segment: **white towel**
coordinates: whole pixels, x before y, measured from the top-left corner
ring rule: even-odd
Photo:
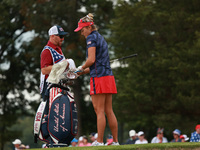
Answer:
[[[74,61],[71,59],[67,59],[65,60],[60,62],[53,65],[52,69],[47,80],[48,82],[57,84],[57,82],[58,84],[60,80],[64,78],[75,79],[78,77],[77,74],[74,73],[74,72],[76,68]],[[69,63],[69,67],[67,69],[67,67]]]

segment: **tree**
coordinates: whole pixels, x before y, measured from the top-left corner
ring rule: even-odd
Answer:
[[[10,127],[16,123],[18,117],[27,114],[26,106],[30,106],[36,111],[38,104],[40,100],[32,102],[26,100],[23,91],[26,90],[33,95],[38,94],[39,93],[38,84],[39,86],[40,64],[40,54],[43,48],[46,44],[48,40],[48,31],[51,26],[58,24],[62,26],[64,30],[70,33],[70,36],[65,38],[63,49],[64,53],[67,58],[73,58],[78,65],[82,63],[85,59],[85,41],[80,34],[74,33],[74,29],[77,27],[77,23],[79,19],[88,13],[87,10],[94,12],[97,23],[100,23],[100,29],[105,28],[106,25],[109,24],[112,16],[113,10],[112,2],[108,1],[103,2],[101,1],[86,1],[82,0],[70,1],[56,0],[58,1],[46,0],[31,0],[27,1],[15,0],[8,0],[10,1],[2,0],[0,6],[2,14],[0,24],[0,30],[1,34],[0,39],[0,92],[0,123],[1,121],[0,130],[0,149],[3,150],[4,144],[5,142],[20,136],[20,132],[11,131]],[[96,130],[95,125],[96,119],[94,111],[90,102],[89,104],[84,101],[84,95],[89,92],[87,88],[83,88],[87,82],[88,76],[84,76],[79,78],[73,87],[73,90],[75,94],[75,101],[77,102],[79,113],[79,134],[87,134],[92,131]],[[33,38],[29,41],[23,40],[24,34],[30,34]],[[86,12],[80,10],[82,8],[86,8]],[[85,131],[81,131],[83,127]],[[103,30],[104,34],[105,30]]]
[[[193,131],[195,126],[198,122],[199,110],[199,80],[200,82],[199,73],[198,53],[199,45],[199,1],[195,0],[189,1],[180,1],[148,0],[144,0],[140,2],[126,2],[122,1],[117,5],[115,13],[116,17],[111,25],[112,33],[110,40],[112,42],[116,57],[119,57],[133,53],[138,53],[138,58],[125,61],[129,66],[126,68],[119,68],[115,70],[118,92],[114,102],[116,108],[118,108],[117,114],[120,122],[126,122],[128,125],[128,129],[133,128],[137,130],[144,130],[150,139],[154,136],[157,127],[165,127],[167,136],[171,138],[172,132],[175,128],[181,129],[184,133],[189,134]],[[184,119],[184,125],[182,123]]]
[[[20,44],[20,38],[24,33],[28,31],[28,30],[24,23],[25,17],[22,12],[23,11],[22,6],[24,2],[20,0],[10,1],[6,1],[2,0],[0,6],[2,14],[1,16],[0,27],[1,36],[0,37],[0,77],[0,115],[0,149],[3,150],[5,142],[14,138],[21,133],[14,131],[10,131],[9,128],[15,123],[19,116],[27,114],[26,107],[28,105],[28,101],[26,100],[22,91],[24,90],[33,91],[36,89],[34,85],[35,85],[35,80],[33,80],[34,74],[30,75],[35,71],[33,69],[35,66],[33,58],[32,59],[33,53],[28,49],[26,49],[27,43]]]
[[[74,30],[77,26],[80,18],[86,15],[90,12],[94,12],[95,17],[97,21],[95,23],[99,24],[99,28],[105,27],[107,23],[111,20],[108,18],[112,17],[113,10],[113,6],[111,1],[105,1],[105,3],[101,3],[103,2],[98,0],[94,1],[84,1],[80,0],[74,1],[65,1],[61,0],[57,1],[50,1],[44,0],[36,2],[32,1],[32,3],[28,2],[25,6],[28,11],[24,13],[28,16],[26,19],[27,26],[30,27],[30,30],[34,30],[37,35],[33,40],[30,46],[30,50],[34,48],[35,53],[37,53],[36,60],[39,60],[40,53],[43,47],[48,41],[47,31],[52,25],[57,24],[61,25],[64,29],[66,31],[70,33],[69,37],[65,38],[65,41],[63,45],[63,49],[64,53],[67,58],[73,58],[77,65],[81,65],[85,58],[85,51],[86,47],[85,40],[81,35],[74,32]],[[78,109],[79,131],[80,136],[83,133],[82,128],[84,128],[84,132],[92,132],[89,130],[96,130],[95,126],[96,118],[91,103],[87,104],[84,100],[84,98],[87,92],[89,93],[87,88],[82,88],[88,84],[88,76],[84,76],[77,79],[73,87],[73,91],[75,96],[75,100],[77,104]],[[78,11],[82,8],[86,8],[86,12]],[[88,123],[91,126],[88,129]],[[85,110],[91,110],[89,111],[83,111]],[[40,24],[37,23],[40,21]],[[102,31],[105,33],[105,30]],[[34,62],[37,64],[38,62]]]

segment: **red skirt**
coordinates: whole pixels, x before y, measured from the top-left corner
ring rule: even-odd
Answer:
[[[115,82],[114,76],[104,76],[102,77],[91,77],[90,80],[90,95],[99,94],[107,93],[116,94],[117,92],[117,90]]]

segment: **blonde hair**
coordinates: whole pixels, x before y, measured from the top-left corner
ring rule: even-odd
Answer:
[[[89,13],[89,14],[82,18],[80,19],[84,22],[94,22],[94,18],[93,20],[94,15],[91,13]],[[92,25],[91,26],[93,30],[97,30],[97,26],[94,24]]]

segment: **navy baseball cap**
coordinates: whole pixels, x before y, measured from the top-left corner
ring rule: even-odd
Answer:
[[[61,26],[57,25],[55,25],[51,27],[48,32],[50,37],[50,35],[68,35],[69,33],[64,31],[64,30]]]

